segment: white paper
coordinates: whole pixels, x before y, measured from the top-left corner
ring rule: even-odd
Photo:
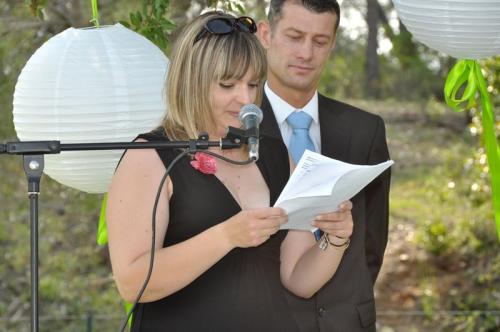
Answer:
[[[358,165],[342,162],[311,151],[306,150],[279,197],[274,206],[283,208],[288,214],[288,222],[280,227],[283,229],[289,229],[312,230],[316,229],[310,224],[317,214],[336,211],[341,203],[350,199],[395,162],[391,160],[375,165]]]

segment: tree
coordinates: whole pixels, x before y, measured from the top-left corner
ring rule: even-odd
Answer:
[[[380,82],[380,76],[378,52],[378,33],[380,5],[379,5],[377,0],[367,0],[366,7],[367,7],[366,14],[366,20],[368,28],[366,51],[366,59],[365,66],[366,80],[365,85],[366,96],[370,98],[380,98],[380,90],[379,86]]]

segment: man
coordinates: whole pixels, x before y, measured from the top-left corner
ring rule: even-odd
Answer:
[[[308,131],[310,148],[332,158],[355,164],[376,164],[389,159],[384,123],[380,117],[318,94],[317,89],[321,74],[334,45],[340,17],[340,9],[336,0],[271,0],[268,21],[259,23],[258,35],[267,51],[268,65],[268,75],[262,107],[264,114],[261,131],[282,138],[296,162],[302,153],[294,154],[295,125],[291,122],[289,116],[302,110],[312,120]],[[373,287],[382,263],[388,235],[388,211],[390,172],[386,171],[352,199],[353,207],[354,230],[350,244],[334,277],[310,299],[303,299],[289,294],[288,299],[298,325],[304,331],[374,331],[376,318]]]

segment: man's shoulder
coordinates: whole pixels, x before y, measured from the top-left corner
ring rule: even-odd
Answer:
[[[357,121],[366,122],[374,122],[383,121],[379,115],[374,114],[362,109],[347,103],[331,98],[330,98],[318,93],[318,107],[320,111],[326,114],[330,114]]]

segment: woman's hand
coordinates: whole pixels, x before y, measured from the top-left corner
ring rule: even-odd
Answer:
[[[277,232],[282,224],[286,223],[288,219],[286,212],[280,208],[269,207],[271,208],[265,208],[246,210],[240,212],[225,222],[224,227],[228,240],[232,247],[239,247],[241,248],[254,247],[258,246],[270,238],[269,237]]]
[[[340,238],[348,238],[352,235],[353,229],[353,223],[351,211],[353,206],[350,201],[346,201],[341,204],[339,210],[334,212],[317,215],[313,223],[314,226],[317,227],[327,234]]]

